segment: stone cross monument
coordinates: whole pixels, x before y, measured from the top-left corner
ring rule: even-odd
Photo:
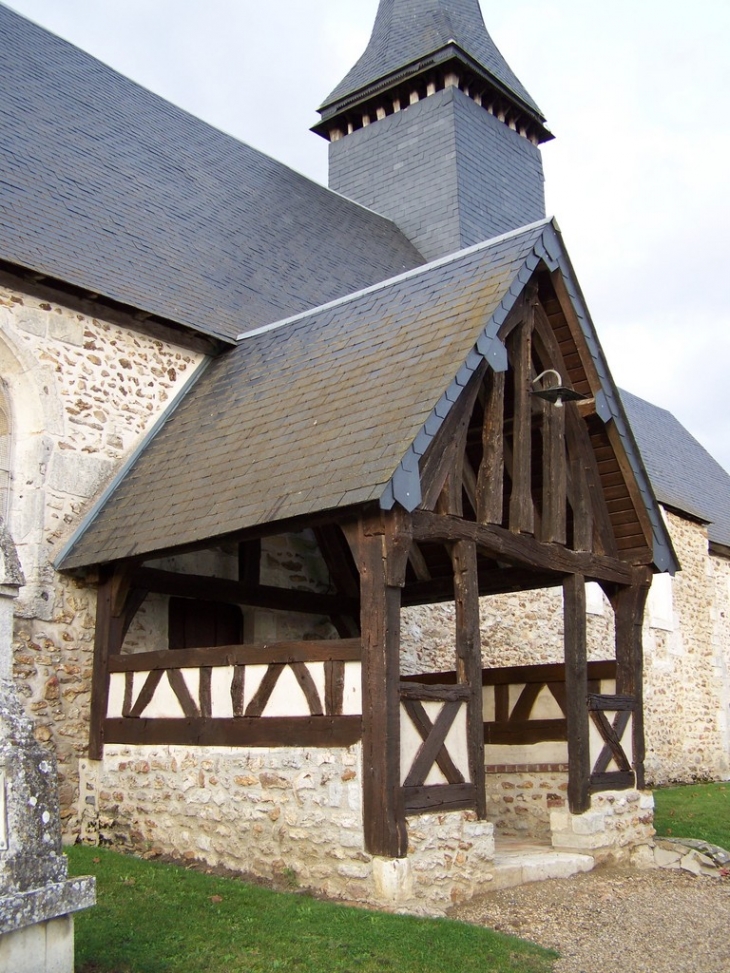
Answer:
[[[62,853],[55,758],[34,739],[32,722],[24,713],[12,679],[12,645],[13,603],[24,580],[14,543],[0,518],[0,970],[9,973],[73,973],[74,962],[73,913],[95,903],[95,882],[93,878],[67,879],[67,858]]]

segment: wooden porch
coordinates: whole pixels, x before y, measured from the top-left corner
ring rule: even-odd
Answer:
[[[99,593],[89,755],[99,760],[105,743],[180,743],[210,746],[347,746],[362,740],[364,844],[371,854],[392,859],[408,855],[407,817],[429,812],[469,809],[486,819],[484,744],[564,739],[567,745],[568,797],[572,813],[587,811],[593,791],[643,786],[642,652],[641,623],[652,570],[652,526],[614,424],[598,417],[596,399],[603,387],[559,274],[542,269],[527,287],[500,329],[492,362],[485,359],[459,384],[430,444],[414,468],[418,495],[414,504],[392,499],[240,531],[226,538],[239,552],[239,580],[164,571],[137,557],[104,568]],[[122,653],[125,633],[149,591],[172,597],[326,616],[341,636],[337,639],[216,645],[134,654]],[[559,668],[506,671],[482,669],[479,596],[546,587],[562,587],[564,608],[564,662]],[[454,669],[447,673],[401,676],[400,608],[446,601],[455,604]],[[312,530],[332,585],[328,593],[280,588],[260,583],[260,537],[300,529]],[[599,582],[615,613],[614,691],[601,692],[600,677],[587,663],[585,582]],[[580,402],[550,402],[538,396],[542,373],[553,368],[586,398]],[[529,718],[541,691],[550,692],[561,715],[547,722]],[[162,692],[180,709],[176,718],[149,715]],[[299,710],[282,712],[283,686],[298,687]],[[493,693],[494,717],[484,722],[484,688]],[[512,704],[509,685],[524,685]],[[591,752],[591,728],[602,744]]]

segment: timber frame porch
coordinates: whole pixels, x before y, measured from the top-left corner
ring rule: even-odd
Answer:
[[[570,811],[582,814],[595,790],[643,787],[642,619],[653,568],[653,526],[616,422],[598,408],[607,381],[599,373],[560,272],[539,265],[492,340],[492,351],[453,386],[458,390],[417,463],[418,495],[410,510],[397,486],[382,500],[241,530],[187,547],[190,552],[222,541],[239,547],[239,581],[158,570],[144,557],[123,558],[103,567],[99,590],[92,695],[90,757],[101,759],[104,743],[177,743],[237,746],[347,746],[362,739],[365,848],[372,854],[390,858],[406,857],[408,816],[467,808],[486,818],[484,743],[496,729],[485,728],[482,685],[495,677],[481,666],[479,596],[560,586],[564,597],[564,678],[531,679],[512,714],[499,690],[497,724],[527,721],[539,685],[551,685],[565,715],[559,731],[568,741]],[[122,654],[125,635],[147,592],[329,617],[340,639],[221,646],[142,654]],[[455,603],[454,670],[448,675],[401,676],[400,608],[447,601]],[[311,529],[329,573],[332,591],[326,594],[261,585],[259,573],[261,536]],[[586,653],[585,581],[599,582],[615,613],[615,694],[600,694],[590,678]],[[553,368],[585,396],[584,402],[555,405],[533,396],[537,376]],[[310,711],[305,715],[267,715],[266,708],[279,679],[295,677]],[[179,719],[148,718],[143,714],[165,677],[183,712]],[[344,712],[344,685],[353,664],[360,664],[361,712]],[[255,694],[244,704],[246,669],[255,665],[266,667]],[[405,760],[401,745],[404,724],[415,729],[421,743]],[[118,714],[109,716],[111,678],[125,681]],[[216,714],[211,686],[227,687],[226,716]],[[591,722],[605,743],[597,761],[591,758],[589,736]],[[553,740],[557,727],[530,729]],[[181,670],[197,672],[194,693]]]

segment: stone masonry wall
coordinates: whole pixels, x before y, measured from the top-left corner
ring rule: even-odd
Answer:
[[[485,880],[485,869],[494,856],[492,824],[477,821],[471,812],[431,815],[409,820],[409,859],[396,864],[395,877],[387,875],[387,864],[365,852],[362,822],[362,757],[360,745],[345,749],[249,749],[107,746],[103,763],[81,761],[85,840],[107,842],[152,856],[163,854],[223,866],[264,878],[278,878],[294,887],[312,888],[335,898],[405,907],[412,911],[439,912],[475,893]]]
[[[727,565],[723,559],[709,556],[706,528],[670,512],[666,516],[682,569],[672,581],[672,627],[644,627],[645,662],[645,685],[646,767],[648,779],[656,784],[709,778],[726,779],[730,774],[730,753],[728,749],[727,716],[728,711],[727,644],[730,616],[719,602],[727,576]]]
[[[8,517],[27,582],[16,607],[15,636],[15,679],[27,710],[36,720],[36,738],[54,750],[58,760],[62,818],[68,839],[79,831],[75,811],[78,794],[77,760],[87,747],[90,682],[95,614],[95,585],[57,574],[50,564],[62,541],[79,522],[85,508],[101,484],[110,477],[174,397],[201,361],[201,355],[128,329],[122,316],[106,310],[102,316],[84,312],[0,285],[0,372],[12,413],[11,494]]]

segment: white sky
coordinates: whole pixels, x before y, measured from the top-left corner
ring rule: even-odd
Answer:
[[[726,0],[704,0],[696,7],[674,0],[481,0],[487,27],[509,63],[543,111],[557,140],[543,147],[548,213],[557,217],[617,384],[671,411],[728,471],[730,467],[730,322],[728,257],[730,128],[727,103],[730,87],[730,3]],[[364,50],[377,10],[377,0],[278,0],[270,5],[254,0],[8,0],[10,6],[187,110],[325,184],[328,146],[307,129],[317,120],[315,109]]]

